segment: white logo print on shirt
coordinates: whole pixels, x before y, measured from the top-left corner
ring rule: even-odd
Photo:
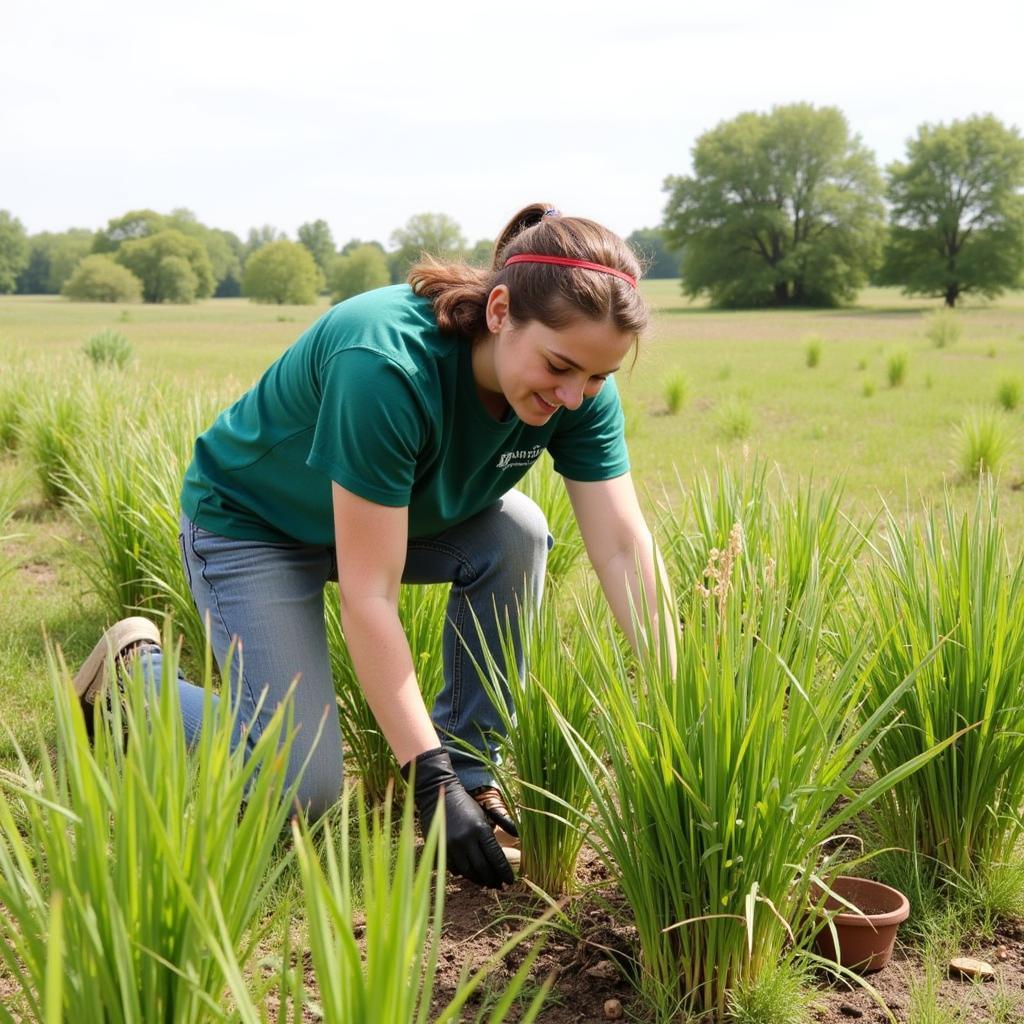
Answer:
[[[529,466],[537,459],[543,449],[541,445],[536,445],[530,448],[505,452],[500,455],[496,464],[496,468],[503,470],[513,467]]]

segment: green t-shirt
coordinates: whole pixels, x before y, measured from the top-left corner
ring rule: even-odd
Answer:
[[[409,507],[409,537],[433,535],[478,513],[514,486],[544,449],[550,450],[556,471],[570,479],[589,481],[611,479],[628,471],[622,413],[614,381],[609,379],[596,397],[585,400],[577,410],[560,409],[541,427],[528,426],[510,413],[503,422],[494,420],[480,403],[471,368],[471,344],[465,339],[439,332],[429,299],[416,296],[406,284],[365,293],[331,308],[273,363],[254,387],[228,409],[197,440],[182,492],[182,511],[200,527],[231,538],[327,545],[334,544],[331,481],[369,500],[386,506]]]

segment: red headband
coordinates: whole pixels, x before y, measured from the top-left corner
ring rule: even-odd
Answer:
[[[510,256],[503,265],[507,266],[517,263],[540,263],[582,268],[607,274],[620,278],[636,290],[637,284],[636,278],[618,269],[594,262],[572,258],[529,253],[523,253]]]

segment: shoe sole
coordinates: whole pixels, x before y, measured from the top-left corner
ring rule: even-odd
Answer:
[[[122,619],[105,632],[73,679],[73,687],[78,698],[83,700],[93,687],[103,683],[104,666],[111,653],[116,657],[124,648],[134,643],[147,642],[159,644],[161,639],[159,630],[154,623],[144,617],[136,616]]]
[[[494,829],[495,837],[513,871],[518,872],[521,861],[521,855],[520,840],[506,832],[499,826]]]

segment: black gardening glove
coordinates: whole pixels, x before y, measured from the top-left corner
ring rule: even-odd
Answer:
[[[509,811],[499,790],[493,786],[483,786],[469,792],[470,794],[482,809],[492,824],[501,828],[507,833],[515,838],[519,838],[519,833],[517,825],[510,815]]]
[[[442,785],[444,802],[447,857],[449,870],[479,885],[495,888],[514,882],[514,876],[506,858],[494,835],[492,827],[483,810],[467,792],[455,774],[448,752],[441,746],[424,752],[402,767],[402,775],[408,781],[413,776],[414,799],[424,835],[429,831],[438,803]]]

